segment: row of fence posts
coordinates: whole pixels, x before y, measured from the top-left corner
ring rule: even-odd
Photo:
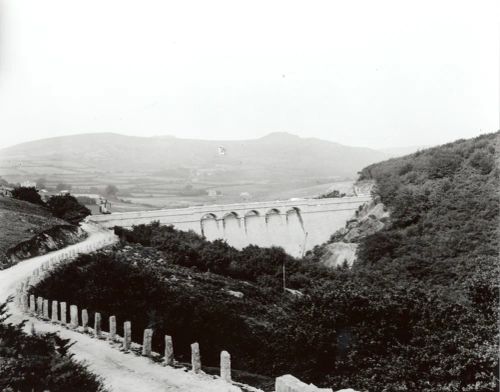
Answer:
[[[80,318],[77,305],[69,305],[69,323],[67,317],[68,306],[66,302],[50,301],[42,297],[37,297],[23,293],[20,300],[21,307],[24,312],[47,321],[63,325],[75,330],[79,328],[85,333],[89,332],[89,317],[87,309],[81,309]],[[131,322],[126,320],[123,324],[123,337],[119,337],[117,333],[117,322],[115,316],[110,316],[108,320],[109,331],[106,338],[112,342],[121,341],[123,351],[129,351],[132,345],[131,332]],[[226,351],[222,351],[220,355],[220,377],[227,382],[231,382],[231,365],[230,354]],[[164,341],[164,361],[165,365],[171,365],[175,364],[172,337],[165,334]],[[192,371],[199,374],[201,370],[201,358],[199,344],[194,342],[191,346],[191,359]],[[152,357],[152,345],[153,329],[145,329],[143,334],[142,355],[146,357]],[[104,338],[105,336],[102,330],[102,320],[100,312],[94,312],[94,326],[92,332],[94,337],[98,339]]]
[[[42,297],[36,297],[32,294],[28,296],[29,286],[34,286],[40,282],[48,270],[61,262],[65,262],[75,257],[79,252],[74,248],[51,257],[38,268],[33,271],[32,276],[21,282],[16,291],[16,301],[24,313],[55,323],[63,325],[75,330],[80,327],[83,332],[88,333],[90,328],[88,309],[82,309],[79,317],[78,307],[74,305],[69,305],[69,324],[67,317],[68,308],[67,303],[54,300],[50,301]],[[132,345],[131,330],[131,321],[125,321],[123,325],[123,337],[118,337],[116,330],[117,322],[115,316],[109,316],[109,331],[107,335],[107,341],[121,341],[123,351],[129,351]],[[231,363],[230,354],[226,351],[222,351],[220,355],[220,377],[225,381],[231,384]],[[191,361],[192,371],[197,374],[201,372],[201,359],[199,343],[192,343],[191,348]],[[148,328],[143,331],[142,355],[146,357],[152,357],[152,344],[153,330]],[[171,365],[175,364],[172,337],[165,334],[164,361],[165,365]],[[95,311],[94,316],[93,336],[99,339],[103,338],[101,314]],[[87,245],[81,248],[87,252],[92,252],[115,241],[102,240],[95,244]],[[34,328],[32,324],[32,333],[34,333]]]

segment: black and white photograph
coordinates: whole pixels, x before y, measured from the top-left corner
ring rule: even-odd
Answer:
[[[0,0],[0,392],[498,392],[500,339],[500,2],[496,0],[252,0]]]

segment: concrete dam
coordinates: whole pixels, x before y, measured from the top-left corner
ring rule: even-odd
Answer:
[[[134,225],[145,224],[157,221],[165,225],[172,225],[178,229],[186,231],[191,230],[206,237],[208,240],[223,239],[229,244],[239,249],[252,244],[264,247],[279,246],[291,255],[299,257],[315,246],[327,241],[334,232],[344,226],[347,220],[353,218],[356,210],[362,205],[371,200],[369,196],[350,197],[323,199],[309,199],[216,205],[199,206],[176,209],[166,209],[134,212],[116,213],[105,215],[90,215],[86,221],[107,228],[118,226],[130,228]]]

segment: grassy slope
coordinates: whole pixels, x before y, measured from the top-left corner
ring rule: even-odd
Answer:
[[[49,211],[42,207],[28,202],[5,197],[0,197],[0,262],[4,262],[7,250],[21,242],[28,240],[35,235],[52,227],[58,225],[67,225],[68,223],[60,219],[53,217]]]

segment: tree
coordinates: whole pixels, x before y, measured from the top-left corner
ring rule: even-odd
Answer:
[[[15,187],[12,192],[12,196],[17,199],[19,200],[23,200],[31,203],[41,205],[45,205],[45,204],[41,198],[36,188],[34,187],[24,187],[18,186],[20,187]]]
[[[114,198],[116,197],[118,192],[118,188],[114,185],[110,185],[112,184],[108,185],[107,185],[104,191],[104,192],[107,197],[111,197]]]
[[[85,217],[91,214],[91,211],[84,206],[78,203],[77,199],[70,195],[62,195],[60,196],[54,196],[50,197],[47,203],[48,208],[50,209],[53,215],[57,217],[65,220],[72,224],[77,224],[81,222]]]

